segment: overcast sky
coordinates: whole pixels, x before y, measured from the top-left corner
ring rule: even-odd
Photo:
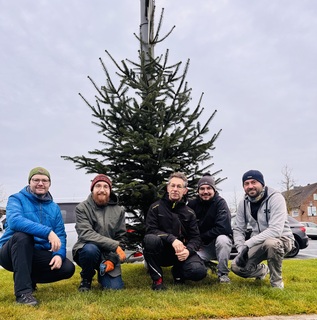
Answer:
[[[168,39],[155,48],[156,55],[170,49],[170,64],[180,61],[191,60],[187,81],[192,90],[192,107],[196,107],[200,94],[204,92],[204,118],[210,116],[215,109],[219,111],[210,126],[210,135],[222,130],[212,154],[214,165],[211,171],[223,170],[219,177],[228,177],[219,186],[222,194],[231,206],[234,198],[242,196],[241,176],[248,169],[257,169],[263,172],[266,184],[280,190],[283,177],[281,170],[287,165],[297,185],[304,185],[317,182],[316,170],[317,158],[317,71],[317,1],[313,0],[208,0],[156,0],[156,23],[161,9],[166,8],[162,36],[175,24],[175,29]],[[84,170],[76,170],[73,163],[62,159],[62,155],[88,155],[88,151],[100,147],[97,127],[91,124],[92,118],[90,111],[77,93],[82,93],[90,102],[94,102],[95,90],[87,78],[91,76],[100,87],[104,84],[104,75],[98,59],[102,57],[111,72],[115,70],[105,54],[105,50],[109,51],[117,61],[128,58],[137,61],[138,43],[133,34],[139,32],[140,16],[140,0],[107,1],[103,0],[11,0],[0,0],[0,61],[1,65],[0,76],[0,137],[1,141],[0,190],[3,198],[22,189],[27,183],[28,172],[35,166],[43,166],[50,171],[52,178],[51,193],[56,201],[71,200],[84,200],[88,194],[92,175],[86,175]]]

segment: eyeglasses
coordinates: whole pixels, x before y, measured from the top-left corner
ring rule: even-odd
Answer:
[[[106,189],[110,189],[109,185],[107,183],[103,184],[96,183],[98,184],[95,184],[94,188],[99,189],[103,188]]]
[[[179,189],[186,188],[184,186],[180,185],[173,184],[169,184],[170,188],[174,189],[175,188]]]
[[[47,184],[51,181],[48,179],[31,179],[33,183],[34,181],[35,184],[39,184],[40,182],[44,184]]]

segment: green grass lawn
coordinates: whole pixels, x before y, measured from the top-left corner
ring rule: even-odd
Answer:
[[[252,279],[241,279],[230,272],[231,284],[218,284],[216,275],[210,272],[204,280],[196,283],[188,281],[184,286],[173,286],[169,268],[164,269],[165,282],[169,290],[161,292],[152,291],[150,287],[151,281],[142,264],[123,264],[123,277],[125,284],[125,289],[120,291],[101,291],[97,282],[93,281],[93,291],[86,293],[79,293],[77,289],[80,281],[79,268],[71,279],[51,284],[39,284],[35,296],[40,302],[39,306],[35,307],[16,305],[13,290],[12,273],[2,269],[0,271],[0,319],[36,320],[63,319],[93,320],[110,319],[194,319],[221,318],[225,319],[231,317],[275,315],[308,314],[317,313],[317,260],[295,260],[289,259],[284,261],[283,268],[285,290],[271,289],[268,278],[263,282]]]

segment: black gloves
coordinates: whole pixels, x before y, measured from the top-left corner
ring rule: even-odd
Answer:
[[[248,259],[248,255],[249,247],[245,245],[243,245],[241,250],[239,254],[236,256],[235,261],[236,265],[241,268],[244,268],[246,266]]]

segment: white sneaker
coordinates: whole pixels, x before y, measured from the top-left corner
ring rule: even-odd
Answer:
[[[263,273],[261,276],[256,277],[256,280],[264,280],[268,273],[269,273],[269,269],[267,265],[263,264],[262,263]]]
[[[282,280],[280,283],[276,284],[271,284],[272,288],[275,289],[283,290],[284,288],[284,284]]]
[[[219,283],[231,283],[231,281],[229,277],[227,277],[229,276],[225,274],[223,275],[218,277]]]

